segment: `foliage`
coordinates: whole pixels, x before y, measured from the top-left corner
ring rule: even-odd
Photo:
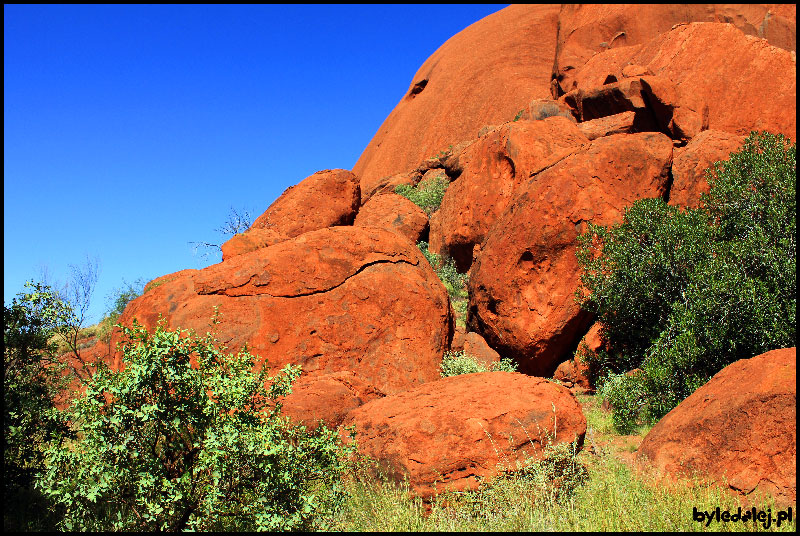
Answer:
[[[123,280],[123,284],[121,287],[114,289],[108,297],[110,305],[104,317],[99,324],[98,329],[98,338],[107,343],[110,339],[113,327],[130,302],[143,294],[145,285],[144,279],[140,278],[131,284]]]
[[[33,489],[34,478],[44,467],[43,445],[65,434],[66,429],[55,408],[55,401],[64,385],[62,374],[63,368],[56,360],[56,345],[52,341],[54,334],[63,329],[64,323],[72,318],[73,312],[59,297],[55,291],[44,283],[29,283],[25,285],[29,292],[17,294],[10,306],[4,305],[3,429],[4,433],[4,527],[8,530],[33,530],[46,528],[47,521],[41,513],[35,513],[31,510],[48,511],[47,505]]]
[[[135,322],[132,328],[123,327],[125,370],[115,372],[102,368],[92,379],[83,397],[76,401],[66,415],[76,434],[76,440],[63,445],[54,444],[47,450],[47,470],[38,483],[44,493],[64,507],[64,530],[258,530],[306,529],[322,526],[344,498],[338,481],[345,462],[337,434],[324,428],[313,436],[302,427],[292,427],[281,414],[276,398],[290,392],[291,382],[301,373],[298,367],[287,366],[278,377],[266,377],[266,366],[258,373],[252,372],[255,357],[244,349],[235,355],[225,355],[212,334],[199,338],[193,332],[169,331],[159,324],[152,335]]]
[[[519,110],[513,119],[512,122],[515,122],[519,120],[522,116],[525,110],[524,109],[520,109],[522,110]]]
[[[456,268],[455,261],[451,258],[436,254],[429,250],[428,243],[423,241],[418,243],[417,245],[444,285],[452,299],[463,299],[467,297],[467,288],[468,274],[459,274]]]
[[[405,185],[398,185],[395,189],[396,193],[405,197],[424,210],[429,215],[436,211],[440,207],[445,191],[449,185],[449,181],[443,173],[422,181],[417,186]]]
[[[444,354],[440,368],[442,377],[446,377],[481,372],[487,372],[487,367],[475,357],[462,351],[449,351]],[[502,358],[500,362],[492,363],[490,367],[491,371],[497,371],[516,372],[516,364],[509,358]]]
[[[768,350],[796,346],[796,146],[782,136],[765,133],[752,133],[738,152],[725,162],[718,162],[708,174],[710,192],[702,197],[700,208],[680,210],[657,199],[638,200],[626,213],[622,224],[609,228],[591,225],[581,238],[578,257],[584,271],[578,297],[583,307],[597,313],[609,351],[601,352],[590,367],[614,380],[605,392],[612,398],[618,424],[628,430],[641,419],[651,422],[661,417],[722,368],[736,360],[753,357]],[[618,374],[639,367],[642,374],[624,377]]]

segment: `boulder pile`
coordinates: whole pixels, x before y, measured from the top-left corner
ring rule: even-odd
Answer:
[[[640,198],[660,197],[678,206],[696,206],[706,186],[705,168],[736,150],[750,130],[765,129],[796,139],[795,6],[679,5],[597,6],[513,5],[475,23],[444,43],[419,69],[407,91],[351,170],[322,170],[285,191],[248,229],[222,245],[223,262],[200,270],[185,270],[153,280],[142,296],[130,303],[119,321],[154,327],[161,317],[168,327],[208,331],[215,307],[219,310],[218,338],[233,352],[245,346],[259,357],[258,366],[302,365],[303,375],[283,404],[287,415],[309,426],[356,425],[358,444],[391,475],[408,479],[416,493],[429,497],[435,490],[472,488],[501,469],[537,457],[548,442],[581,444],[587,423],[571,390],[541,378],[554,375],[571,384],[590,390],[575,350],[599,346],[592,317],[573,300],[580,276],[576,255],[577,238],[590,223],[608,225],[620,222],[626,208]],[[729,482],[743,491],[762,486],[784,494],[786,482],[763,480],[771,456],[787,449],[764,434],[748,439],[748,448],[763,447],[758,459],[719,458],[720,468],[749,467],[728,472]],[[466,335],[461,331],[454,346],[454,312],[447,290],[415,243],[428,240],[430,251],[454,259],[458,272],[469,274]],[[440,367],[445,351],[475,346],[487,362],[506,357],[517,362],[519,373],[488,372],[441,379]],[[439,209],[426,212],[395,192],[396,185],[417,185],[436,175],[450,182]],[[676,463],[666,456],[680,418],[669,416],[642,446],[642,452],[665,466]],[[698,438],[691,463],[708,471],[720,444]],[[756,428],[718,437],[730,445]],[[721,404],[706,417],[710,423],[727,411]],[[728,410],[748,413],[749,399]],[[728,395],[743,390],[724,386],[716,391]],[[783,372],[780,363],[764,386]],[[118,353],[108,357],[120,367]],[[712,384],[728,381],[722,373]]]

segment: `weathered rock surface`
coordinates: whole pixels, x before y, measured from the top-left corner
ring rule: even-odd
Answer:
[[[450,377],[426,384],[400,394],[372,401],[350,412],[344,424],[356,426],[356,440],[362,453],[377,460],[385,474],[401,482],[407,476],[412,489],[418,496],[427,497],[448,490],[476,489],[479,479],[492,477],[498,473],[498,463],[513,470],[528,458],[540,459],[543,445],[576,441],[581,446],[586,429],[586,421],[577,400],[567,389],[541,378],[533,378],[518,373],[488,372]]]
[[[672,120],[687,139],[703,130],[712,129],[746,136],[751,130],[769,130],[796,139],[796,60],[795,53],[770,45],[766,40],[746,35],[731,24],[709,23],[692,23],[678,26],[643,44],[603,52],[594,56],[575,72],[571,84],[581,91],[596,91],[611,77],[622,77],[621,71],[628,65],[643,66],[661,80],[668,80],[675,88]]]
[[[710,191],[705,172],[716,162],[728,160],[731,153],[738,151],[742,147],[745,137],[720,131],[708,130],[697,135],[684,147],[675,149],[672,169],[673,183],[670,192],[669,204],[684,207],[698,207],[701,194]]]
[[[362,190],[369,192],[381,178],[411,169],[424,159],[460,142],[474,138],[482,126],[509,121],[534,98],[549,98],[550,73],[555,51],[558,5],[512,5],[473,24],[451,38],[429,57],[416,73],[406,94],[383,123],[353,168],[354,172],[360,177]]]
[[[434,252],[448,255],[454,259],[460,272],[466,272],[472,262],[472,256],[475,245],[481,243],[496,220],[501,216],[519,185],[540,171],[554,164],[577,150],[588,141],[575,124],[563,116],[553,116],[542,120],[510,122],[489,132],[466,148],[458,157],[458,164],[461,174],[447,189],[436,218],[432,220],[431,244],[442,245]]]
[[[578,125],[579,130],[590,140],[592,140],[609,135],[618,134],[632,133],[634,124],[635,113],[632,111],[627,111],[583,122]]]
[[[554,373],[553,378],[560,381],[568,387],[572,387],[576,386],[586,391],[594,392],[595,386],[590,383],[589,369],[587,360],[588,354],[595,353],[602,347],[602,341],[600,336],[601,324],[597,321],[582,338],[573,357],[563,362],[559,365]]]
[[[604,51],[646,43],[660,34],[667,32],[676,24],[694,22],[730,23],[746,34],[764,39],[771,44],[789,51],[796,51],[796,6],[790,5],[760,4],[737,5],[725,4],[639,4],[635,6],[627,4],[596,4],[592,5],[563,5],[559,13],[557,47],[553,71],[553,98],[575,89],[573,74],[595,55]]]
[[[574,293],[578,286],[580,270],[575,254],[578,236],[589,222],[602,225],[610,225],[621,221],[624,209],[640,198],[661,196],[665,194],[672,157],[672,141],[660,132],[600,137],[585,148],[535,176],[520,188],[517,196],[487,236],[470,273],[469,328],[482,334],[489,344],[503,356],[512,358],[519,363],[521,372],[550,377],[556,367],[576,345],[582,333],[588,326],[589,316],[575,304]]]
[[[349,370],[318,375],[302,375],[292,386],[292,392],[281,399],[282,407],[282,414],[289,416],[293,422],[304,425],[311,430],[315,429],[321,424],[333,430],[340,426],[349,412],[367,402],[386,396],[381,391],[366,382]]]
[[[725,484],[734,491],[747,495],[756,490],[769,493],[784,505],[796,503],[796,348],[771,351],[753,358],[738,361],[726,367],[661,419],[642,441],[637,456],[646,459],[665,474],[676,476],[696,472],[711,480]]]
[[[261,247],[265,247],[310,231],[334,226],[351,225],[359,208],[361,199],[359,179],[349,170],[336,169],[316,172],[296,185],[288,188],[262,215],[257,218],[248,231],[234,237],[222,246],[223,260]]]
[[[464,353],[473,356],[480,363],[485,366],[487,370],[491,370],[492,365],[501,361],[501,356],[487,344],[485,340],[478,334],[474,332],[469,332],[464,335],[463,346]]]
[[[410,242],[392,232],[373,228],[342,226],[313,231],[278,244],[237,256],[202,270],[178,274],[130,303],[120,321],[129,323],[135,317],[148,328],[153,327],[162,313],[169,327],[191,328],[203,333],[208,330],[214,306],[219,306],[222,322],[217,327],[219,339],[235,352],[246,343],[251,352],[279,368],[289,363],[302,365],[307,373],[351,371],[387,395],[438,378],[441,358],[448,345],[451,329],[449,302],[445,289],[419,250]]]
[[[410,240],[414,244],[427,238],[428,224],[428,218],[424,211],[405,197],[396,194],[388,193],[374,196],[361,208],[354,222],[354,226],[367,227],[376,227],[396,232]]]

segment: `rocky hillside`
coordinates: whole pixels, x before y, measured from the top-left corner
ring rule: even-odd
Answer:
[[[640,198],[660,197],[678,206],[695,206],[706,186],[703,171],[712,162],[727,158],[752,130],[768,130],[796,140],[796,6],[760,5],[557,6],[513,5],[475,23],[444,43],[420,68],[406,92],[351,170],[322,170],[286,190],[247,230],[223,245],[223,262],[201,270],[185,270],[156,279],[125,309],[121,323],[137,320],[152,329],[162,315],[168,326],[208,331],[215,306],[219,308],[218,337],[233,352],[245,345],[264,360],[259,366],[302,365],[304,374],[285,404],[287,413],[308,424],[356,424],[359,444],[397,478],[407,477],[417,493],[473,487],[501,463],[539,456],[545,443],[583,442],[587,423],[570,388],[544,380],[557,372],[566,385],[586,385],[573,358],[581,340],[597,341],[592,317],[574,302],[580,274],[576,258],[577,238],[591,223],[609,225],[620,222],[625,209]],[[444,352],[463,347],[465,331],[457,326],[449,294],[416,243],[429,241],[431,252],[454,259],[458,272],[469,273],[466,331],[500,355],[515,360],[519,373],[495,372],[440,378]],[[449,184],[438,210],[424,210],[395,193],[396,185],[415,185],[438,177]],[[682,422],[677,415],[658,429],[642,449],[667,468],[666,450],[656,446]],[[795,471],[770,487],[794,498]],[[741,489],[755,487],[763,478],[747,474]],[[777,387],[796,399],[795,382]],[[768,462],[750,466],[752,471],[771,471]],[[795,367],[794,353],[779,366]],[[734,440],[713,448],[736,448]]]

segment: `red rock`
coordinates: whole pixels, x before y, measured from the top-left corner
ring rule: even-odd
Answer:
[[[558,5],[512,5],[473,24],[451,38],[429,57],[416,73],[407,92],[381,126],[352,170],[361,178],[362,191],[371,191],[374,184],[384,177],[412,169],[422,160],[464,140],[473,139],[482,126],[509,121],[534,98],[549,98],[550,75],[555,49]]]
[[[632,133],[633,129],[635,113],[632,111],[627,111],[605,117],[583,122],[577,125],[579,129],[590,141],[598,138],[615,134]]]
[[[395,194],[388,193],[372,197],[360,210],[353,226],[368,227],[376,227],[396,232],[408,239],[415,244],[427,237],[428,225],[428,218],[424,211],[405,197]]]
[[[728,160],[731,153],[735,152],[741,148],[745,137],[720,131],[709,130],[700,133],[684,147],[675,149],[675,154],[672,168],[673,182],[670,192],[669,204],[684,207],[698,207],[700,200],[700,194],[709,192],[709,187],[705,173],[715,162]]]
[[[543,120],[510,122],[480,138],[464,150],[458,157],[458,165],[462,172],[446,191],[436,218],[431,220],[431,242],[433,251],[453,257],[460,272],[464,272],[471,266],[473,250],[476,244],[480,244],[493,224],[502,214],[519,185],[543,169],[552,165],[577,150],[588,141],[573,122],[562,116],[554,116]]]
[[[697,22],[729,22],[744,33],[766,39],[772,45],[791,51],[796,50],[796,7],[791,5],[779,5],[673,4],[588,4],[584,5],[562,5],[558,20],[559,27],[555,62],[553,68],[553,97],[556,98],[576,87],[574,73],[598,53],[646,43],[680,23]]]
[[[278,244],[241,255],[201,270],[183,274],[149,291],[129,304],[120,320],[129,324],[134,317],[151,329],[163,313],[169,327],[193,328],[201,334],[208,331],[214,307],[218,305],[222,322],[217,327],[218,338],[234,352],[246,344],[251,351],[277,369],[289,363],[301,365],[306,373],[352,371],[367,383],[388,394],[438,378],[441,359],[451,336],[451,320],[446,290],[416,246],[392,232],[373,228],[343,226],[312,231]]]
[[[771,45],[765,40],[745,35],[731,24],[705,23],[693,23],[679,26],[644,44],[598,54],[591,58],[572,76],[573,84],[585,92],[601,86],[609,71],[619,71],[626,63],[644,66],[661,79],[669,80],[676,90],[673,121],[688,139],[707,128],[745,136],[754,130],[768,130],[796,139],[796,60],[793,53]]]
[[[533,121],[540,120],[559,115],[565,117],[571,121],[576,122],[575,118],[570,107],[566,105],[563,101],[548,99],[533,99],[525,109],[519,119],[526,121]]]
[[[487,370],[491,370],[492,365],[501,361],[501,356],[487,344],[485,340],[478,334],[474,332],[469,332],[464,335],[463,352],[473,357],[480,363],[485,366]]]
[[[315,429],[321,424],[332,430],[340,426],[349,412],[367,402],[386,396],[381,391],[370,385],[349,370],[319,375],[302,375],[292,386],[292,392],[281,399],[282,414],[290,417],[293,422],[304,425],[311,430]]]
[[[564,382],[569,382],[580,387],[586,391],[591,392],[595,392],[595,387],[590,381],[589,368],[587,362],[588,355],[595,353],[602,348],[602,340],[600,336],[601,324],[596,321],[581,340],[573,357],[561,363],[556,369],[553,376],[554,379]]]
[[[724,368],[659,421],[642,441],[637,453],[638,460],[646,459],[664,474],[675,477],[697,472],[706,479],[720,483],[741,494],[748,495],[756,490],[773,495],[779,504],[788,505],[796,502],[796,347],[767,352],[751,359],[740,360]]]
[[[498,473],[498,463],[514,470],[529,457],[534,460],[541,459],[543,445],[576,441],[580,449],[586,429],[586,420],[576,399],[567,389],[546,380],[508,372],[488,372],[454,376],[429,383],[399,394],[372,401],[350,412],[343,425],[356,425],[356,439],[361,453],[376,459],[386,475],[401,482],[406,476],[413,493],[426,498],[447,490],[457,491],[476,488],[479,479],[490,478]]]
[[[640,198],[664,196],[672,157],[672,141],[660,132],[601,137],[581,151],[568,157],[535,176],[520,188],[513,202],[488,234],[470,273],[469,284],[469,328],[482,334],[488,343],[503,356],[512,358],[519,364],[521,372],[549,377],[581,336],[590,318],[575,304],[574,293],[579,284],[580,270],[575,254],[578,235],[585,230],[588,221],[603,226],[621,222],[624,209]]]
[[[299,183],[286,189],[283,193],[262,215],[257,218],[248,231],[234,237],[227,243],[222,246],[224,261],[232,256],[250,251],[255,248],[280,242],[285,238],[292,238],[307,232],[333,226],[351,225],[359,208],[361,196],[358,178],[348,170],[337,169],[316,172]],[[265,229],[256,233],[250,233],[257,229]]]

